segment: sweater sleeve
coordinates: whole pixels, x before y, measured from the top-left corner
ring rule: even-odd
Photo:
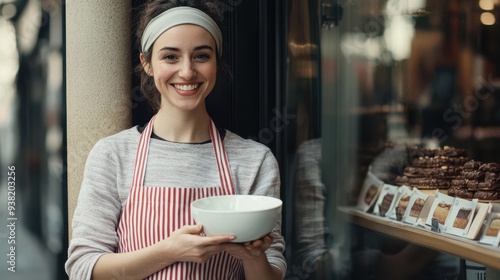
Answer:
[[[93,268],[99,257],[105,253],[111,253],[115,251],[118,241],[116,230],[121,210],[121,204],[117,189],[117,160],[116,156],[113,152],[111,143],[101,139],[93,148],[89,154],[85,167],[84,175],[77,204],[72,222],[72,238],[68,250],[68,260],[66,261],[65,268],[67,273],[71,279],[91,279],[91,275]]]
[[[280,178],[279,167],[276,159],[270,150],[267,150],[254,184],[254,188],[251,194],[256,195],[263,195],[280,198],[280,187],[281,183]],[[280,269],[285,275],[287,267],[283,253],[285,249],[285,241],[281,231],[282,223],[281,218],[273,230],[274,242],[266,252],[266,255],[270,264]]]

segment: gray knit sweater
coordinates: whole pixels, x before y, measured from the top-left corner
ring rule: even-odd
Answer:
[[[72,224],[73,234],[68,251],[69,256],[65,266],[70,279],[90,279],[92,270],[99,257],[105,253],[115,252],[118,242],[116,231],[122,209],[126,203],[131,185],[137,147],[140,135],[137,126],[99,140],[91,151],[87,160],[79,197]],[[152,138],[150,144],[144,186],[170,186],[199,188],[220,185],[217,167],[212,144],[211,142],[196,144],[178,143]],[[252,140],[244,139],[226,129],[224,143],[237,195],[238,194],[267,195],[280,198],[280,185],[279,168],[276,160],[269,148]],[[286,263],[283,256],[284,240],[281,234],[281,220],[274,231],[275,239],[273,244],[266,252],[269,262],[283,271],[286,272]]]

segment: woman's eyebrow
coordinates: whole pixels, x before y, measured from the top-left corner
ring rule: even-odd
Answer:
[[[200,45],[202,46],[198,46],[193,49],[195,50],[199,50],[208,49],[212,51],[214,51],[212,47],[208,45]]]
[[[165,50],[174,52],[178,52],[182,51],[180,49],[175,47],[171,47],[165,46],[158,50],[158,52],[165,51]],[[197,51],[207,49],[213,52],[214,51],[212,47],[208,45],[202,45],[195,47],[193,50]]]
[[[158,50],[158,53],[162,51],[168,50],[166,51],[180,52],[180,49],[178,48],[165,46]]]

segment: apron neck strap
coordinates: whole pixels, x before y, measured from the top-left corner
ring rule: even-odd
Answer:
[[[234,194],[235,192],[228,161],[223,142],[217,129],[212,119],[210,119],[209,128],[210,135],[215,155],[217,166],[219,173],[220,185],[226,194]],[[142,187],[144,183],[145,171],[147,160],[150,140],[153,130],[154,116],[153,116],[141,134],[138,145],[134,169],[133,182],[133,186],[138,186]]]
[[[225,150],[224,145],[216,126],[212,119],[210,119],[210,126],[209,124],[210,135],[212,142],[217,163],[218,168],[221,187],[228,193],[225,194],[234,194],[235,191],[228,162],[227,155]]]

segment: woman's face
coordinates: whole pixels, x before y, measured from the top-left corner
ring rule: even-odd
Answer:
[[[217,63],[215,42],[210,33],[200,26],[189,24],[183,24],[171,28],[166,31],[157,39],[153,45],[151,57],[151,64],[143,63],[146,72],[154,78],[155,84],[161,95],[161,109],[190,111],[198,109],[205,109],[205,99],[213,89],[216,81]]]

